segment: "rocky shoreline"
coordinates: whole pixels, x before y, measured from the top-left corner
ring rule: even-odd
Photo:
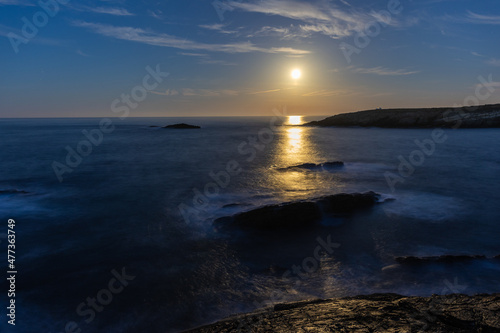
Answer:
[[[373,294],[373,295],[305,301],[301,302],[280,304],[246,314],[236,315],[212,324],[187,331],[193,333],[228,332],[383,332],[500,332],[500,294],[467,296],[462,294],[440,295],[435,295],[428,297],[408,297],[395,294]]]
[[[304,126],[330,127],[334,126],[341,127],[370,127],[393,128],[496,128],[500,128],[500,104],[493,105],[485,105],[473,107],[441,108],[398,109],[380,109],[341,114],[305,124]]]

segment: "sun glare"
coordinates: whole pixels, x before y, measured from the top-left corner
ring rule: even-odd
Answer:
[[[288,116],[288,124],[291,125],[298,125],[302,124],[302,116]]]
[[[292,78],[295,79],[299,79],[302,75],[301,71],[298,69],[296,69],[292,71],[291,74]]]

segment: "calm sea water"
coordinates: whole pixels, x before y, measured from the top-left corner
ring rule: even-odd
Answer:
[[[16,284],[16,332],[64,332],[66,324],[73,322],[84,332],[168,332],[182,330],[267,304],[311,298],[390,292],[412,295],[425,295],[458,292],[470,294],[500,292],[500,263],[491,260],[450,264],[431,264],[395,267],[395,256],[476,255],[494,256],[500,254],[499,129],[445,130],[446,140],[435,145],[435,151],[424,158],[411,175],[391,189],[386,182],[386,172],[398,175],[399,155],[408,160],[411,154],[419,149],[415,142],[432,139],[432,130],[337,128],[270,127],[271,118],[200,118],[196,119],[137,118],[112,121],[117,128],[103,136],[103,141],[59,182],[52,167],[54,161],[65,163],[67,146],[75,149],[85,137],[81,130],[97,129],[100,119],[0,119],[0,190],[17,190],[26,192],[0,192],[0,236],[2,253],[6,252],[7,218],[16,220],[16,264],[18,272]],[[371,190],[393,199],[370,210],[307,232],[281,232],[270,235],[225,234],[214,230],[211,222],[217,218],[264,205],[344,192],[364,192]],[[284,172],[276,169],[303,163],[318,163],[337,160],[345,162],[345,167],[337,170],[291,170]],[[323,251],[320,259],[311,262],[319,237],[339,244],[332,254]],[[167,130],[150,126],[182,122],[201,124],[202,130]],[[228,164],[242,168],[239,174],[215,182],[212,177],[227,169]],[[180,214],[179,205],[194,207],[194,201],[199,198],[197,215],[191,213],[188,221]],[[302,266],[305,261],[308,270],[283,278],[283,272]],[[122,286],[115,276],[123,273],[128,276]],[[2,319],[1,332],[14,332]],[[3,279],[0,285],[3,294],[8,287]],[[2,297],[0,308],[7,308],[6,298]],[[92,311],[93,297],[101,300]],[[0,265],[2,271],[8,270],[4,259]]]

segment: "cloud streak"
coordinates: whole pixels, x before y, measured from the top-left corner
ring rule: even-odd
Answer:
[[[305,24],[299,27],[308,34],[312,32],[324,34],[332,38],[341,38],[350,36],[364,28],[368,23],[377,21],[389,25],[395,26],[399,24],[396,20],[392,19],[388,20],[375,11],[363,12],[355,10],[349,5],[343,2],[347,9],[345,10],[339,8],[331,2],[323,1],[305,2],[294,0],[268,0],[264,1],[255,1],[247,2],[229,1],[228,5],[234,9],[249,12],[280,16],[299,21]]]
[[[239,31],[225,29],[226,26],[223,24],[213,24],[209,25],[199,25],[199,27],[209,30],[213,30],[223,34],[237,34],[238,32]]]
[[[352,71],[356,73],[365,74],[371,74],[385,76],[402,76],[416,74],[420,72],[418,71],[409,71],[401,69],[395,70],[385,68],[378,66],[380,67],[368,68],[352,68]]]
[[[103,7],[99,7],[93,8],[89,7],[86,9],[92,12],[117,16],[135,16],[127,10],[123,8],[117,8]]]
[[[500,16],[484,15],[479,14],[469,11],[468,12],[467,19],[466,21],[470,23],[480,24],[495,25],[500,25]]]
[[[175,48],[183,50],[199,50],[215,52],[232,53],[246,53],[255,52],[275,54],[281,54],[302,55],[311,53],[309,51],[285,47],[275,47],[269,48],[259,47],[249,42],[245,42],[222,44],[210,44],[193,41],[187,39],[183,39],[167,34],[148,31],[139,28],[127,27],[123,27],[80,21],[74,21],[73,25],[79,27],[85,28],[97,34],[108,37],[123,40],[157,46]]]

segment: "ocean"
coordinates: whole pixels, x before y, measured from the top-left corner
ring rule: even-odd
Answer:
[[[76,119],[0,119],[1,170],[0,177],[0,249],[6,254],[8,219],[15,220],[16,244],[16,327],[1,322],[1,332],[178,332],[242,312],[277,303],[307,299],[390,292],[411,295],[500,292],[500,260],[488,259],[500,255],[500,168],[499,129],[463,129],[436,131],[432,129],[318,128],[295,126],[321,117],[290,118],[260,117],[208,118],[182,118]],[[383,202],[366,211],[323,223],[315,229],[298,232],[287,230],[258,234],[215,229],[212,222],[217,218],[271,204],[312,199],[326,195],[371,191],[379,193]],[[487,259],[447,261],[432,260],[413,264],[397,264],[397,256],[435,257],[443,255],[482,255]],[[322,163],[343,160],[344,167],[305,169],[287,167],[307,163]],[[179,130],[154,127],[183,122],[203,127],[199,130]],[[10,288],[4,278],[0,284],[2,295]],[[2,296],[0,307],[7,313],[8,299]],[[0,264],[3,273],[9,270],[5,258]]]

